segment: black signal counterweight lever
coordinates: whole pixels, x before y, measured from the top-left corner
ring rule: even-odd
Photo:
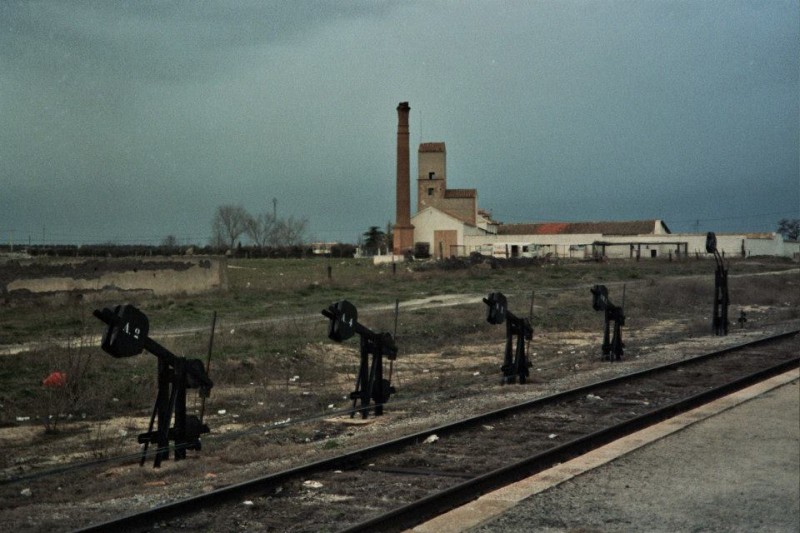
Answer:
[[[524,384],[529,376],[529,370],[532,364],[528,357],[526,340],[530,341],[533,336],[533,329],[530,319],[516,316],[508,310],[507,299],[503,293],[495,292],[490,294],[482,301],[488,306],[487,315],[487,321],[491,324],[501,324],[506,321],[506,341],[503,364],[501,370],[503,374],[500,384],[513,384],[518,380],[520,384]],[[512,351],[515,336],[516,338],[516,348]]]
[[[728,289],[728,270],[718,249],[716,236],[714,232],[708,232],[706,240],[706,251],[714,255],[716,263],[715,280],[715,291],[712,322],[712,329],[716,336],[724,336],[728,334],[729,327],[728,316],[728,310],[730,301]]]
[[[396,392],[389,379],[384,378],[383,358],[384,354],[391,362],[396,359],[398,350],[393,336],[389,332],[377,333],[359,323],[357,309],[353,304],[346,300],[342,300],[321,311],[329,319],[328,330],[328,338],[340,343],[356,334],[360,335],[360,363],[354,391],[349,395],[353,402],[353,410],[351,417],[355,416],[356,411],[360,411],[363,419],[368,417],[370,401],[374,401],[374,414],[378,416],[383,414],[383,406],[389,399],[390,395]],[[360,409],[355,409],[360,400]]]
[[[199,389],[200,397],[207,398],[213,385],[201,360],[179,357],[149,337],[149,320],[145,314],[132,305],[119,305],[112,309],[95,310],[92,314],[108,326],[101,339],[101,348],[114,358],[134,357],[146,350],[158,358],[158,391],[148,431],[138,436],[138,442],[144,445],[140,465],[144,464],[150,443],[158,445],[154,461],[154,467],[159,467],[162,460],[169,458],[170,441],[174,442],[175,460],[185,459],[187,449],[201,450],[200,435],[211,430],[196,416],[186,414],[186,389]],[[157,420],[157,430],[152,429]],[[175,421],[171,428],[173,413]]]
[[[602,349],[603,356],[603,360],[614,361],[621,361],[624,351],[624,344],[622,340],[621,326],[625,324],[625,318],[623,306],[616,306],[609,300],[607,287],[604,285],[596,285],[590,290],[593,295],[593,310],[604,312],[604,329]],[[611,324],[613,321],[613,337],[610,333]],[[623,288],[623,305],[624,305],[624,286]]]

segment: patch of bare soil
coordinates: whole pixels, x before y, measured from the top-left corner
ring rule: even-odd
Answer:
[[[61,432],[48,436],[40,426],[0,427],[0,445],[8,454],[0,462],[3,478],[24,477],[20,480],[0,485],[0,515],[8,531],[65,531],[203,492],[391,438],[434,427],[456,419],[637,370],[799,327],[800,320],[751,322],[741,329],[735,327],[727,337],[686,334],[692,328],[678,318],[622,330],[627,352],[619,364],[600,361],[601,329],[587,330],[536,333],[529,352],[533,363],[530,381],[524,385],[500,386],[503,343],[454,345],[441,352],[409,354],[396,364],[393,382],[398,391],[387,406],[384,416],[361,421],[340,414],[350,404],[346,397],[353,385],[353,347],[327,344],[308,347],[334,362],[338,370],[329,378],[342,392],[342,399],[332,404],[315,403],[315,390],[292,376],[278,389],[254,382],[214,388],[214,394],[229,407],[209,410],[206,420],[212,430],[200,452],[190,452],[187,461],[166,461],[161,468],[139,467],[135,435],[146,430],[150,414],[144,413],[102,421],[74,421],[63,424]],[[295,405],[303,405],[302,413],[290,412]],[[90,462],[96,463],[79,467],[73,465]],[[768,308],[750,311],[768,313]]]

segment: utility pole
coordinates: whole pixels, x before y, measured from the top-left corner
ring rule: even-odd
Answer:
[[[272,200],[273,204],[273,221],[276,221],[277,219],[277,198],[274,197]]]

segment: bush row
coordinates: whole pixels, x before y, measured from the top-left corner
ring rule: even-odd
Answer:
[[[119,245],[104,244],[100,245],[62,245],[34,246],[22,248],[17,247],[16,251],[32,256],[49,257],[138,257],[161,256],[200,255],[226,255],[243,258],[295,258],[312,257],[316,255],[311,247],[302,245],[281,247],[269,247],[261,248],[254,246],[240,246],[232,250],[209,246],[190,246],[186,247],[168,246],[134,245]],[[323,255],[341,258],[354,256],[356,249],[355,245],[345,244],[337,244],[332,246],[329,252]],[[0,253],[12,252],[8,246],[0,246]]]

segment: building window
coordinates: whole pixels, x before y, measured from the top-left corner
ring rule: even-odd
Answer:
[[[434,192],[434,187],[433,189],[432,187],[427,189],[428,196],[432,196]]]
[[[435,179],[435,172],[429,172],[428,174],[428,178],[431,179]]]

